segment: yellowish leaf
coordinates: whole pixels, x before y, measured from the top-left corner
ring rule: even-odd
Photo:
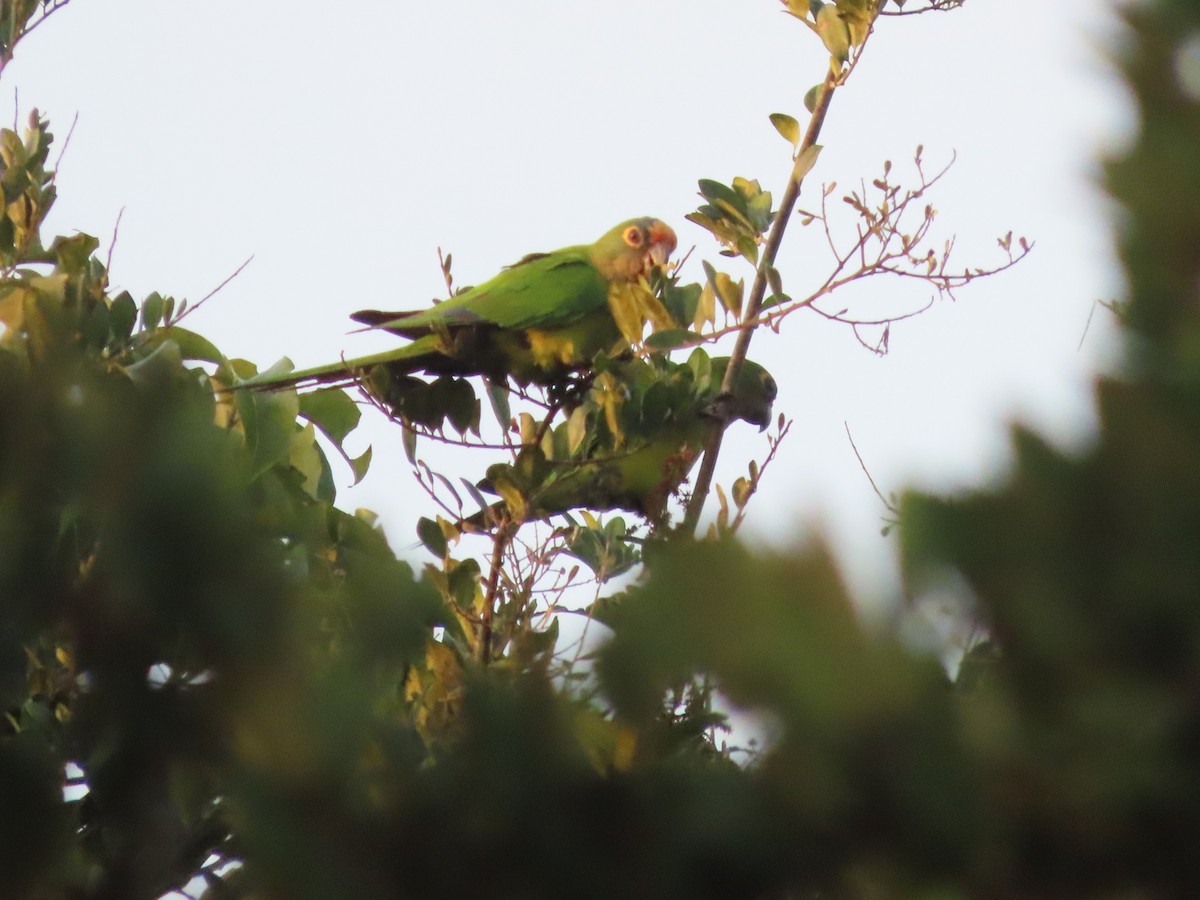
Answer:
[[[512,519],[517,522],[524,521],[526,516],[527,504],[524,496],[514,484],[506,479],[494,481],[493,486],[508,508]]]
[[[6,289],[0,296],[0,323],[4,324],[7,330],[6,335],[10,338],[20,332],[23,327],[25,317],[26,299],[30,292],[22,286],[13,286]]]
[[[831,57],[839,63],[843,63],[848,59],[851,42],[849,30],[837,7],[832,2],[821,7],[816,18],[816,29]]]
[[[520,412],[518,416],[519,430],[522,445],[530,445],[536,442],[538,428],[538,424],[531,414],[524,412]]]
[[[716,298],[712,283],[706,282],[703,287],[694,318],[693,327],[699,330],[707,323],[715,323],[715,316]]]
[[[737,508],[743,510],[754,492],[754,488],[750,480],[744,477],[740,477],[734,481],[732,489],[733,500]]]
[[[723,308],[736,320],[740,320],[744,290],[744,280],[734,281],[726,272],[716,272],[715,290]]]
[[[587,434],[587,416],[584,406],[577,406],[568,419],[567,427],[568,449],[573,454],[578,450]]]
[[[315,429],[311,422],[298,431],[294,432],[289,442],[288,453],[288,463],[303,475],[303,489],[312,497],[316,497],[322,469],[320,456],[315,439]]]
[[[779,133],[794,146],[799,144],[801,136],[799,122],[793,117],[789,115],[780,113],[771,113],[769,119]]]
[[[643,334],[645,321],[641,313],[634,285],[621,283],[611,285],[608,292],[608,302],[610,310],[621,334],[629,344],[635,345],[641,342]]]
[[[797,155],[794,167],[794,178],[798,181],[803,179],[812,169],[815,165],[824,146],[816,143],[807,147]]]

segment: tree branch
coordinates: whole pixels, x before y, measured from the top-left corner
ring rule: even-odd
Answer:
[[[795,154],[795,163],[757,268],[754,282],[742,318],[748,323],[754,322],[760,313],[768,282],[768,273],[773,266],[785,231],[796,205],[803,179],[799,161],[805,158],[805,151],[816,144],[840,76],[831,66],[815,104],[806,133]],[[706,439],[704,456],[680,531],[689,535],[694,533],[710,489],[728,415],[724,414],[712,427]],[[752,323],[740,330],[721,386],[721,397],[730,397],[748,351],[754,328]]]

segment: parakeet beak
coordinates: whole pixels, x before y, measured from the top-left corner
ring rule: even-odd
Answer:
[[[672,228],[660,221],[655,221],[649,231],[650,242],[647,252],[647,264],[662,267],[677,247],[677,238]]]

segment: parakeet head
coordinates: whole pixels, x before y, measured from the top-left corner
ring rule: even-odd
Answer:
[[[776,381],[764,367],[748,359],[742,363],[734,388],[730,411],[732,416],[758,426],[760,431],[765,429],[771,420],[773,404],[778,392]],[[729,361],[729,357],[714,357],[712,361],[712,383],[714,392],[719,390]]]
[[[654,266],[663,266],[677,245],[677,238],[672,228],[660,220],[650,217],[642,217],[624,222],[609,231],[593,245],[593,261],[608,278],[632,281],[642,276],[647,276]]]

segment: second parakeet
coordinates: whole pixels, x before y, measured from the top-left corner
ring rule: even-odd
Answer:
[[[488,487],[504,496],[506,501],[465,520],[476,527],[506,515],[519,520],[536,519],[578,508],[631,511],[657,522],[664,514],[667,501],[678,491],[703,448],[705,437],[714,420],[713,408],[729,358],[713,358],[709,369],[664,361],[633,361],[624,368],[638,370],[629,380],[614,387],[626,397],[614,413],[609,398],[614,386],[600,380],[576,415],[592,413],[592,431],[600,435],[596,442],[566,459],[557,458],[570,438],[571,422],[562,425],[539,445],[525,448],[514,465],[500,464],[488,469]],[[774,378],[761,366],[747,359],[741,368],[728,408],[732,417],[766,428],[778,390]]]

